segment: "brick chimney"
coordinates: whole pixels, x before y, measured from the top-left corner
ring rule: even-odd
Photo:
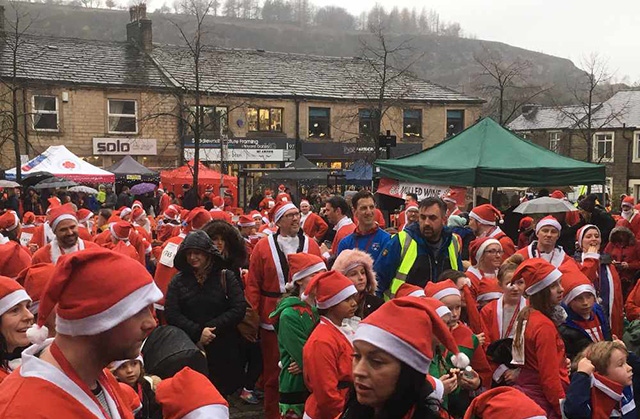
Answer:
[[[127,41],[132,43],[146,52],[150,52],[153,48],[152,41],[152,21],[146,17],[146,4],[143,3],[138,5],[130,7],[129,11],[130,13],[130,23],[127,24]]]

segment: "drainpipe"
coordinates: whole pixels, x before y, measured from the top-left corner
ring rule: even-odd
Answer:
[[[296,131],[295,135],[296,143],[296,160],[301,154],[302,156],[302,151],[301,149],[302,147],[300,135],[300,98],[299,100],[297,96],[294,96],[294,99],[296,107]]]
[[[633,156],[633,133],[630,138],[627,138],[626,133],[627,132],[626,123],[623,123],[622,130],[622,136],[627,142],[626,170],[626,177],[625,182],[626,186],[625,191],[627,194],[629,190],[629,181],[631,177],[631,167]],[[613,196],[612,201],[613,203]]]
[[[23,127],[24,131],[25,149],[25,155],[29,156],[29,139],[28,120],[29,116],[27,113],[27,97],[26,88],[23,87],[22,90],[23,113]]]

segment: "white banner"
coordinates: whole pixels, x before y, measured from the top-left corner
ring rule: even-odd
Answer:
[[[227,149],[225,155],[225,161],[234,162],[257,162],[261,161],[270,162],[294,161],[295,157],[295,150],[267,149]],[[220,162],[220,149],[201,148],[199,158],[203,161]],[[190,160],[194,158],[195,152],[193,148],[184,148],[184,156],[185,160]]]
[[[93,138],[93,155],[157,155],[157,143],[156,139],[124,138]]]

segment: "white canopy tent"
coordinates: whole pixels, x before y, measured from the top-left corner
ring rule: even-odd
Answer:
[[[116,176],[112,173],[92,165],[81,159],[71,152],[63,145],[50,146],[45,152],[26,163],[21,168],[22,175],[26,175],[39,172],[48,172],[58,177],[62,177],[80,183],[113,183]],[[6,178],[10,180],[15,180],[16,176],[16,168],[5,171]]]

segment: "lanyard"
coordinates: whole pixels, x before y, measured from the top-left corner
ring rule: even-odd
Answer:
[[[368,251],[371,245],[374,238],[375,238],[377,230],[376,231],[372,233],[366,244],[364,249],[360,249],[368,253]],[[356,239],[356,246],[359,250],[360,248],[360,242],[361,240]]]
[[[72,366],[66,358],[55,342],[50,345],[50,352],[53,357],[60,366],[65,375],[84,391],[99,408],[105,418],[111,418],[112,416],[105,411],[102,405],[85,382],[80,378]],[[103,391],[108,392],[116,405],[119,415],[123,417],[118,400],[117,401],[116,393],[108,382],[103,371],[102,370],[98,378],[99,385],[103,386]]]
[[[514,312],[505,332],[502,337],[507,337],[509,336],[516,319],[518,316],[520,309],[520,307],[521,301],[519,301]],[[504,307],[504,302],[503,305]]]

